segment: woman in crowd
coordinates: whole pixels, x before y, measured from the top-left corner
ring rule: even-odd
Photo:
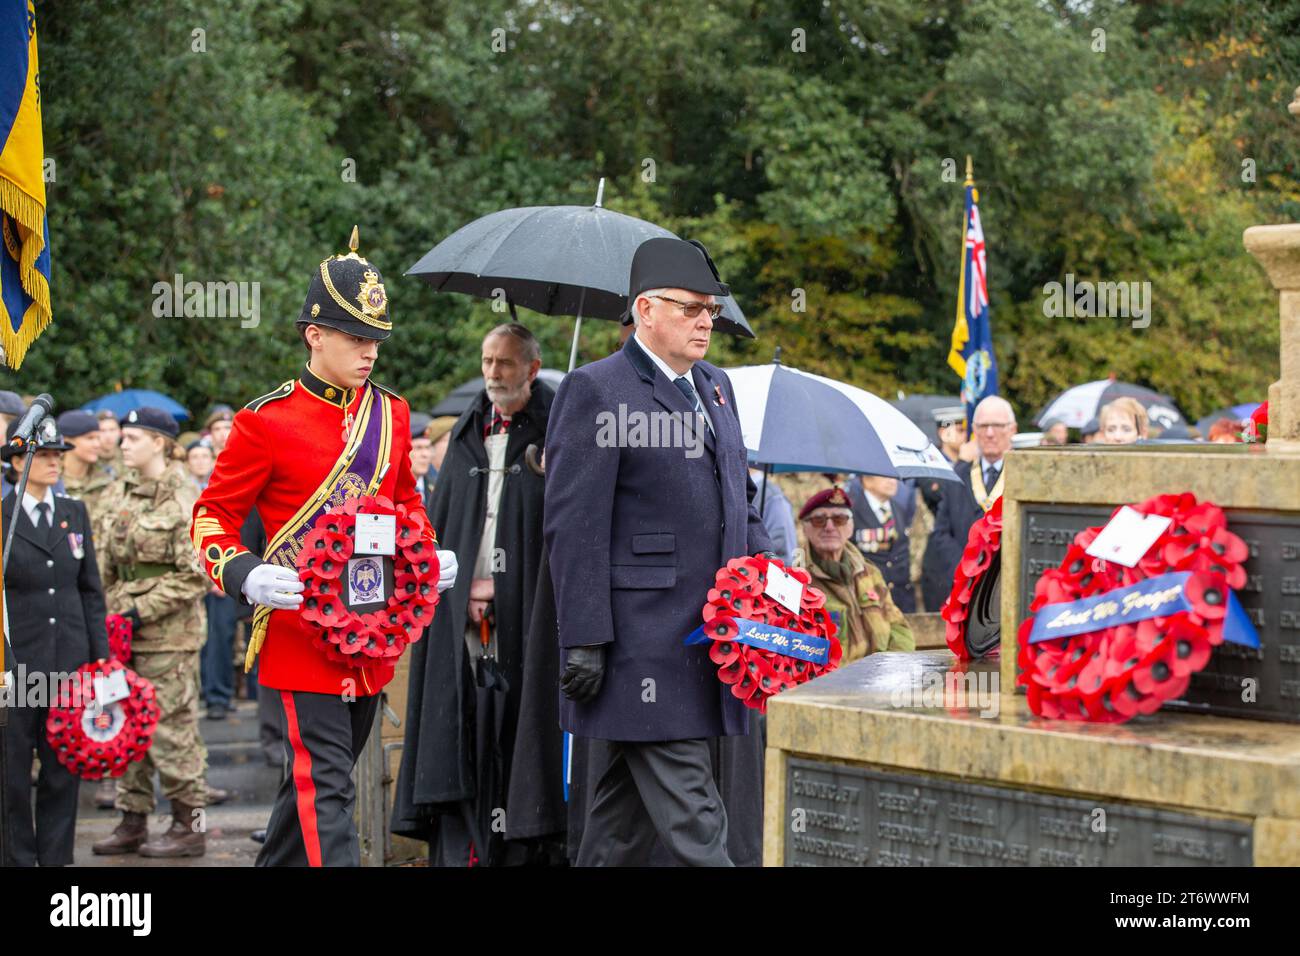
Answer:
[[[1126,396],[1114,400],[1101,408],[1098,415],[1100,442],[1104,444],[1129,444],[1146,440],[1149,433],[1149,422],[1146,410],[1137,400]]]
[[[13,660],[4,663],[24,692],[9,709],[4,733],[8,830],[5,842],[7,866],[62,866],[72,864],[80,779],[64,768],[48,744],[45,729],[52,690],[84,664],[108,656],[104,603],[89,514],[83,502],[52,492],[60,477],[63,454],[72,447],[52,428],[27,447],[33,450],[16,455],[4,447],[6,477],[16,486],[29,454],[33,455],[21,504],[14,489],[0,502],[5,532],[17,521],[12,549],[5,566],[5,596]],[[45,674],[43,699],[26,699],[35,674]],[[34,755],[40,765],[33,796],[32,771]],[[16,433],[16,420],[8,426],[8,439]]]

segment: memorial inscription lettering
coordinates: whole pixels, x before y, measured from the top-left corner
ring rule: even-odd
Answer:
[[[1164,706],[1168,707],[1254,719],[1300,722],[1300,515],[1280,515],[1246,511],[1228,511],[1229,528],[1246,542],[1251,552],[1245,564],[1247,583],[1236,592],[1239,601],[1259,633],[1261,646],[1257,649],[1231,644],[1217,647],[1206,669],[1193,676],[1186,696]],[[1105,524],[1113,508],[1104,506],[1021,503],[1021,613],[1026,616],[1036,580],[1045,569],[1058,566],[1075,534],[1088,527]]]
[[[1252,829],[1246,822],[1024,791],[789,757],[787,771],[785,864],[789,866],[1113,866],[1120,865],[1215,866],[1250,865],[1253,860]]]

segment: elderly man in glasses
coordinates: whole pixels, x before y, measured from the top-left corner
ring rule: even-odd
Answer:
[[[1004,468],[1005,454],[1010,450],[1017,426],[1014,410],[1006,400],[997,396],[988,396],[975,407],[972,432],[979,454],[974,462],[959,461],[952,467],[963,487],[944,491],[924,559],[924,575],[941,582],[942,598],[946,598],[951,589],[955,570],[966,544],[970,527],[1001,497],[1005,481]]]
[[[561,651],[560,722],[569,733],[605,743],[605,767],[590,794],[577,865],[648,865],[658,843],[681,865],[723,866],[759,862],[761,808],[760,739],[750,734],[747,710],[717,678],[717,669],[702,646],[683,643],[696,626],[719,565],[732,558],[770,550],[770,539],[756,510],[734,390],[724,371],[705,361],[721,297],[729,293],[702,244],[664,237],[643,241],[632,258],[626,320],[636,326],[618,353],[570,372],[556,394],[547,429],[544,533],[549,553]],[[748,786],[735,786],[741,801],[727,801],[727,790],[748,775]]]
[[[810,497],[798,515],[808,544],[808,567],[813,585],[826,594],[826,607],[836,621],[845,664],[877,651],[915,651],[914,635],[904,615],[895,604],[881,571],[864,556],[852,542],[853,528],[852,506],[848,494],[836,486]]]

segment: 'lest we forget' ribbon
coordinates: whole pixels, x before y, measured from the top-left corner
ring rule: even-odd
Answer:
[[[829,659],[830,643],[829,639],[803,633],[740,617],[731,618],[738,630],[731,641],[771,651],[782,655],[816,664],[825,664]],[[714,639],[705,635],[703,625],[686,637],[683,643],[690,645],[711,643]]]
[[[1186,584],[1192,572],[1170,572],[1081,600],[1044,605],[1035,616],[1028,643],[1035,643],[1099,631],[1111,627],[1194,610],[1194,605],[1186,594]],[[1226,589],[1226,611],[1223,626],[1223,640],[1255,648],[1259,648],[1259,636],[1233,591]]]

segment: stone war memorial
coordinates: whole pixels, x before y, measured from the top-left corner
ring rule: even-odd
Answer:
[[[1300,864],[1300,224],[1259,225],[1244,231],[1243,244],[1280,295],[1280,377],[1269,389],[1269,432],[1266,444],[1067,446],[1015,450],[1008,459],[1002,514],[1000,586],[984,597],[1000,609],[1000,654],[967,662],[945,649],[875,654],[773,700],[768,717],[764,854],[768,866],[1292,866]],[[1258,645],[1221,642],[1175,700],[1123,722],[1051,719],[1032,712],[1020,673],[1022,631],[1040,576],[1061,563],[1079,531],[1105,524],[1118,506],[1185,492],[1224,509],[1228,529],[1245,542],[1244,581],[1234,596],[1258,637]],[[1300,120],[1300,88],[1288,111]]]

